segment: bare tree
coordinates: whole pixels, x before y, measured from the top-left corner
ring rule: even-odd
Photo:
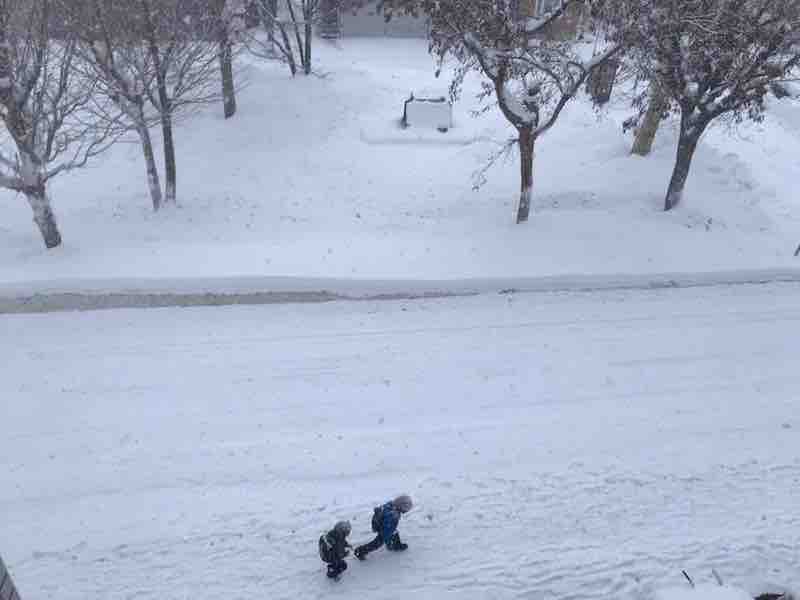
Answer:
[[[314,27],[327,12],[322,0],[254,0],[265,37],[249,36],[248,46],[253,53],[261,57],[270,58],[277,56],[286,62],[293,77],[300,68],[305,75],[312,74],[312,46]]]
[[[47,248],[58,247],[62,241],[47,190],[49,181],[60,174],[81,167],[116,141],[124,130],[119,120],[112,118],[101,124],[90,117],[101,101],[96,98],[96,83],[81,76],[75,65],[78,60],[75,38],[69,35],[57,40],[51,36],[51,18],[58,6],[54,0],[0,0],[0,116],[7,131],[10,144],[9,150],[0,152],[0,186],[22,193],[27,199]]]
[[[181,9],[181,0],[132,0],[136,20],[143,42],[143,52],[134,53],[134,64],[140,72],[140,81],[147,84],[144,91],[158,115],[161,124],[164,148],[165,174],[165,201],[169,204],[175,204],[177,191],[177,164],[174,140],[174,124],[177,113],[219,100],[217,76],[218,51],[187,20]]]
[[[177,202],[177,162],[174,138],[174,127],[176,120],[192,114],[196,109],[221,99],[217,22],[209,7],[210,0],[197,0],[189,4],[182,0],[71,0],[68,20],[75,36],[80,40],[79,50],[102,95],[106,97],[125,115],[128,126],[138,135],[145,161],[149,191],[154,209]],[[156,124],[160,125],[162,134],[165,182],[163,193],[149,128]],[[96,118],[103,121],[109,116],[98,111]]]
[[[764,98],[773,84],[791,76],[800,61],[796,32],[800,26],[800,3],[795,0],[700,0],[689,2],[682,0],[609,0],[617,23],[616,32],[625,38],[633,57],[642,71],[680,110],[680,133],[675,164],[665,199],[665,211],[680,204],[695,151],[703,134],[711,123],[722,117],[759,120],[763,118]]]
[[[245,20],[247,7],[244,0],[207,0],[209,4],[209,11],[213,20],[212,30],[213,30],[218,48],[218,57],[220,69],[224,115],[226,119],[233,117],[237,111],[236,88],[234,77],[234,62],[236,42],[241,38],[245,31]]]
[[[482,97],[493,97],[506,119],[517,131],[518,137],[511,141],[519,147],[521,170],[521,188],[517,212],[517,223],[526,222],[529,217],[533,186],[534,147],[539,137],[554,126],[566,105],[578,92],[592,72],[602,66],[619,52],[620,45],[599,43],[600,49],[588,60],[581,58],[573,39],[562,39],[547,33],[559,25],[571,7],[578,4],[580,0],[557,0],[550,11],[538,18],[521,18],[518,0],[397,0],[389,9],[428,14],[431,20],[431,49],[442,63],[451,56],[460,63],[451,91],[454,97],[458,95],[463,80],[467,73],[477,70],[484,78]]]
[[[70,6],[68,16],[72,32],[80,42],[77,47],[81,57],[80,67],[84,69],[87,77],[93,78],[97,83],[97,91],[120,110],[139,139],[145,163],[148,187],[153,208],[159,211],[164,201],[150,130],[151,125],[157,121],[148,112],[149,105],[145,90],[152,85],[155,73],[141,67],[140,53],[135,47],[142,42],[127,26],[129,3],[125,0],[76,0]],[[99,121],[116,120],[116,114],[98,110],[94,117]]]

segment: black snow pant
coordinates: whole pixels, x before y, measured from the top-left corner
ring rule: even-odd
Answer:
[[[364,557],[368,554],[380,548],[384,543],[384,539],[381,533],[379,532],[374,540],[356,548],[355,553],[357,556]],[[393,551],[403,549],[403,545],[401,541],[398,533],[394,533],[386,545],[388,550]]]
[[[343,560],[341,560],[336,562],[328,564],[327,569],[327,576],[330,578],[335,578],[342,574],[348,568],[347,563]]]

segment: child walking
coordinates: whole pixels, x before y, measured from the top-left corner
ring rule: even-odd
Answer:
[[[321,536],[319,540],[319,549],[320,557],[327,565],[327,577],[334,579],[338,579],[343,572],[347,569],[347,564],[344,559],[348,556],[351,546],[347,540],[351,532],[351,524],[347,521],[340,521],[327,533]]]
[[[379,507],[375,508],[372,521],[372,529],[377,534],[374,540],[355,549],[354,554],[359,560],[365,560],[367,555],[384,545],[390,551],[405,551],[409,546],[401,541],[397,529],[402,515],[408,513],[413,507],[412,499],[407,495],[403,494]]]

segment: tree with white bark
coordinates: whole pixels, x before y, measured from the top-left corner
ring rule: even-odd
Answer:
[[[451,88],[454,99],[459,94],[464,77],[470,72],[477,71],[484,77],[482,98],[493,98],[505,118],[516,130],[518,136],[509,143],[519,147],[521,187],[517,211],[517,223],[527,222],[530,212],[533,187],[534,148],[538,139],[554,126],[566,105],[573,99],[591,74],[619,53],[621,46],[597,36],[595,49],[587,59],[580,51],[589,46],[561,36],[547,35],[568,15],[567,11],[582,0],[561,0],[554,2],[550,10],[537,18],[522,17],[518,0],[396,0],[388,9],[390,15],[399,10],[415,14],[424,13],[431,18],[431,49],[441,63],[452,57],[460,64]]]
[[[608,0],[611,9],[607,12],[615,21],[615,32],[625,39],[631,57],[645,76],[666,99],[677,107],[680,115],[680,131],[675,164],[664,202],[664,210],[670,210],[681,202],[692,161],[700,139],[711,124],[725,117],[737,121],[763,118],[765,97],[774,84],[793,77],[800,61],[800,48],[797,44],[797,32],[800,28],[800,3],[796,0],[617,0]]]
[[[48,183],[60,174],[85,166],[89,160],[110,147],[125,132],[120,117],[96,96],[96,82],[85,77],[75,67],[79,59],[75,37],[68,35],[55,40],[51,34],[51,16],[62,8],[56,0],[0,0],[0,116],[7,134],[0,156],[0,186],[24,194],[33,212],[34,218],[47,248],[58,247],[62,241],[48,193]],[[100,124],[91,116],[101,106],[110,118]]]

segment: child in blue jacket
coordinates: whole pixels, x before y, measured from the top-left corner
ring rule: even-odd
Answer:
[[[409,546],[401,541],[397,529],[402,515],[408,513],[413,507],[413,503],[410,497],[404,494],[375,509],[372,521],[372,529],[377,534],[374,540],[355,549],[354,554],[359,560],[365,560],[367,555],[384,545],[390,551],[405,551]]]

